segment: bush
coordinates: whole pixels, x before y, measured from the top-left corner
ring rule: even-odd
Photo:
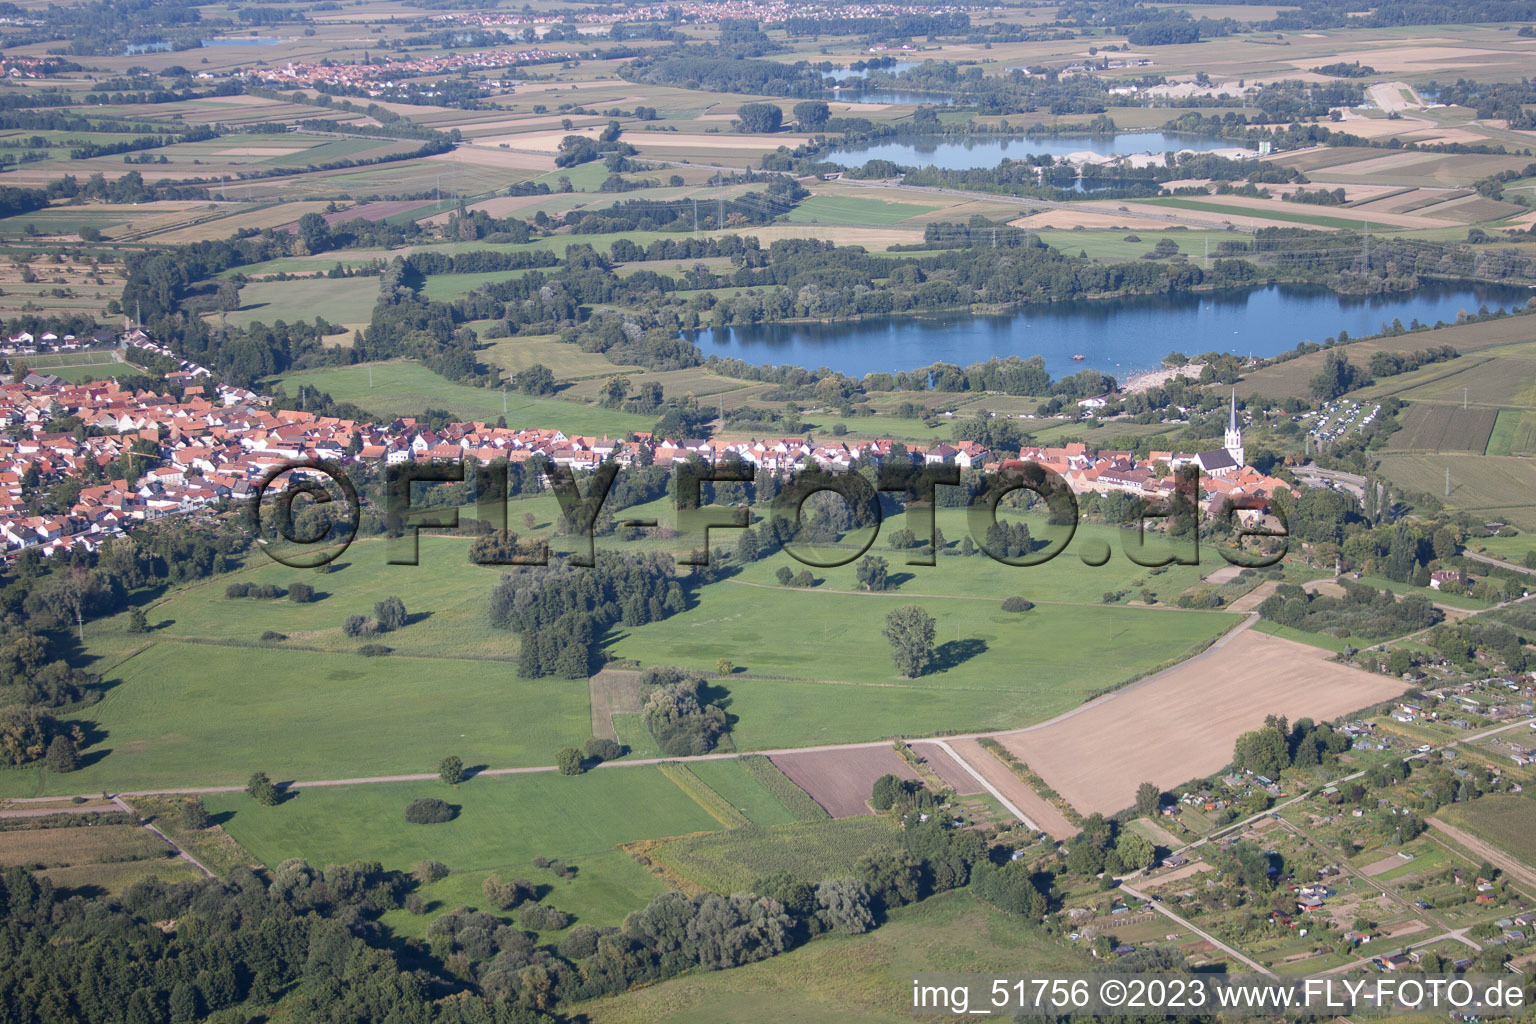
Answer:
[[[615,740],[599,737],[590,737],[584,745],[584,751],[587,758],[596,761],[610,761],[622,756],[625,752],[625,748]]]
[[[426,902],[420,894],[412,892],[405,897],[403,905],[405,910],[412,915],[420,915],[425,913],[427,908]]]
[[[202,830],[211,826],[212,820],[201,799],[195,797],[182,805],[179,814],[179,822],[182,829],[190,831]]]
[[[1033,603],[1026,599],[1020,596],[1015,595],[1007,598],[1003,601],[1001,607],[1003,611],[1019,613],[1028,611],[1034,607]]]
[[[392,653],[393,648],[382,644],[374,643],[370,643],[359,648],[358,653],[368,657],[384,656]]]
[[[259,639],[264,642],[280,642],[287,640],[287,635],[273,630],[265,630]]]
[[[423,860],[414,863],[412,870],[412,875],[416,881],[422,884],[429,884],[449,875],[449,869],[442,863],[431,860]]]
[[[351,614],[345,619],[342,625],[343,634],[349,638],[356,638],[371,630],[371,623],[367,618],[359,614]]]
[[[455,812],[452,806],[442,800],[434,798],[419,798],[410,802],[405,811],[405,819],[408,823],[427,824],[447,822],[455,818]]]
[[[568,747],[560,750],[556,756],[556,764],[559,771],[562,775],[572,776],[582,774],[585,770],[582,752],[575,747]]]
[[[603,933],[592,925],[578,924],[560,940],[557,950],[562,957],[572,961],[585,958],[596,952],[598,940]]]
[[[569,924],[570,917],[560,910],[537,903],[523,905],[517,916],[519,927],[536,932],[561,930]]]
[[[295,603],[308,603],[313,601],[315,596],[315,589],[308,584],[300,582],[290,583],[288,590],[288,598]]]
[[[537,889],[532,883],[522,878],[504,882],[497,874],[492,874],[484,880],[482,890],[490,904],[499,910],[513,909],[537,897]]]

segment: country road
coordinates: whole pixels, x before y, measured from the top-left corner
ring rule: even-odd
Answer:
[[[1500,849],[1459,828],[1434,818],[1430,818],[1425,821],[1433,829],[1442,833],[1494,866],[1504,871],[1529,886],[1536,886],[1536,871],[1522,864]]]

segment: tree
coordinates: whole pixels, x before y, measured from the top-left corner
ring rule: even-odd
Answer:
[[[721,657],[717,660],[716,671],[718,675],[728,676],[734,673],[734,665],[729,659]]]
[[[881,556],[867,555],[858,564],[856,571],[858,581],[867,591],[883,591],[887,589],[889,562]]]
[[[933,661],[936,630],[935,620],[921,606],[909,605],[889,612],[883,633],[891,645],[893,660],[897,669],[904,677],[915,678],[921,675]]]
[[[844,934],[862,934],[875,926],[869,889],[865,883],[855,878],[826,879],[815,888],[816,918],[824,930]]]
[[[387,632],[402,628],[407,623],[407,615],[405,607],[400,598],[396,596],[391,596],[377,603],[374,608],[375,618],[381,631]]]
[[[464,766],[461,758],[455,755],[449,755],[442,760],[439,767],[439,773],[441,780],[450,785],[459,785],[464,779]]]
[[[1137,813],[1143,816],[1154,816],[1162,804],[1162,789],[1153,782],[1147,781],[1140,784],[1137,790],[1135,804]]]
[[[826,124],[830,116],[830,108],[826,102],[818,100],[808,100],[796,104],[793,108],[793,114],[800,131],[813,132],[821,130]]]
[[[570,776],[582,774],[585,770],[582,751],[573,747],[568,747],[560,750],[556,756],[556,764],[560,774]]]
[[[257,771],[250,777],[245,791],[258,803],[263,806],[275,806],[279,801],[279,792],[265,772]]]
[[[750,103],[738,108],[739,130],[745,133],[775,133],[782,125],[783,115],[781,108],[774,104],[764,103]]]
[[[489,902],[499,910],[514,909],[523,903],[535,898],[538,892],[534,884],[524,879],[516,879],[509,881],[504,881],[495,873],[486,878],[482,886],[483,892]]]
[[[776,571],[775,576],[776,580],[780,586],[789,587],[792,583],[794,578],[794,574],[790,568],[786,566],[780,566]]]
[[[45,758],[45,766],[49,771],[62,774],[76,771],[80,766],[78,752],[72,739],[66,735],[60,734],[53,737],[49,744]]]
[[[211,827],[212,819],[200,797],[194,797],[181,805],[179,816],[179,822],[182,829],[190,831],[198,831]]]
[[[1134,832],[1126,831],[1119,836],[1115,849],[1125,870],[1144,870],[1152,866],[1156,860],[1156,848],[1147,840]]]
[[[150,626],[143,608],[138,607],[130,608],[127,630],[132,633],[146,633],[150,631]]]
[[[295,603],[308,603],[314,601],[315,591],[311,585],[301,582],[295,582],[288,585],[288,598]]]
[[[349,638],[356,638],[368,631],[369,621],[366,617],[359,614],[352,614],[347,616],[342,625],[343,634]]]
[[[876,780],[872,788],[871,803],[875,810],[883,812],[890,809],[901,794],[902,788],[902,780],[893,774],[884,774]]]

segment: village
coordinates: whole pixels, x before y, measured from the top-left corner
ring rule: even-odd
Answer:
[[[1231,503],[1246,522],[1263,515],[1274,492],[1289,485],[1244,464],[1241,431],[1234,401],[1223,448],[1194,453],[1155,451],[1140,460],[1129,451],[1091,450],[1083,442],[997,453],[969,440],[923,447],[890,440],[704,439],[657,437],[643,431],[623,439],[576,436],[539,426],[458,422],[433,430],[410,416],[373,424],[290,409],[271,409],[272,397],[216,382],[208,368],[179,358],[138,328],[120,332],[102,331],[89,338],[24,332],[6,340],[0,353],[17,359],[36,352],[85,351],[110,346],[173,360],[179,368],[164,375],[166,392],[126,389],[112,379],[74,384],[39,371],[0,386],[0,423],[15,439],[0,445],[0,536],[8,556],[32,547],[47,555],[75,550],[92,551],[136,522],[250,498],[258,481],[296,460],[324,460],[392,465],[416,461],[524,462],[538,457],[562,467],[590,471],[609,459],[623,467],[643,458],[665,466],[697,459],[711,465],[738,459],[763,472],[785,475],[812,463],[834,473],[902,457],[916,464],[995,472],[1036,464],[1060,476],[1075,493],[1126,493],[1150,499],[1169,499],[1189,466],[1199,470],[1202,508]],[[88,480],[69,510],[46,516],[34,507],[36,487],[71,478]],[[137,479],[102,479],[103,471],[133,453],[146,461]],[[78,419],[79,430],[49,430],[49,424]]]

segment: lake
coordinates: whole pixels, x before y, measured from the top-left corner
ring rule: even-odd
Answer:
[[[763,324],[688,333],[705,354],[739,358],[755,363],[795,364],[811,368],[825,366],[856,377],[869,372],[910,370],[940,361],[964,365],[993,357],[1042,355],[1053,377],[1092,367],[1121,379],[1138,370],[1156,369],[1163,357],[1175,349],[1191,356],[1216,350],[1271,358],[1307,339],[1319,343],[1343,330],[1355,337],[1377,333],[1393,321],[1453,322],[1460,311],[1476,313],[1480,306],[1512,308],[1533,300],[1531,290],[1507,286],[1435,285],[1410,294],[1384,297],[1341,296],[1314,286],[1275,285],[1246,291],[1153,296],[1034,305],[1009,315],[978,317],[963,315],[824,323]]]
[[[953,98],[945,94],[903,90],[870,90],[864,84],[869,69],[857,70],[845,67],[823,73],[825,78],[835,81],[836,99],[855,102],[886,105],[907,104],[923,104],[935,106],[953,105]],[[898,62],[889,67],[878,69],[892,75],[897,75],[921,64],[915,62]]]
[[[1147,152],[1160,153],[1185,149],[1204,151],[1244,147],[1232,140],[1213,137],[1149,131],[1094,135],[1044,136],[1012,136],[989,138],[921,138],[861,145],[830,151],[821,159],[851,167],[861,166],[870,159],[886,159],[903,166],[925,167],[930,165],[949,170],[996,167],[1004,158],[1020,159],[1033,154],[1049,154],[1057,159],[1081,151],[1103,156],[1121,156]]]

